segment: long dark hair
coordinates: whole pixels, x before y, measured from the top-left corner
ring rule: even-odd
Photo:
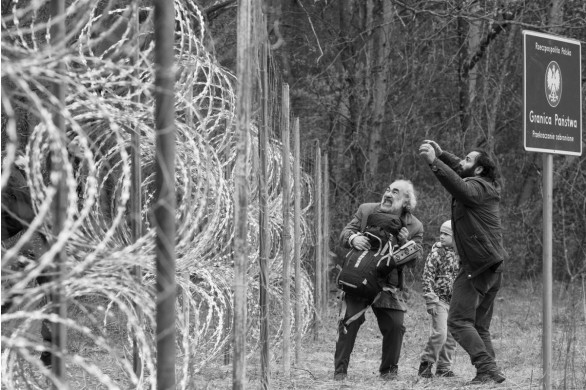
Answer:
[[[484,177],[493,182],[497,180],[499,175],[497,168],[495,164],[488,154],[484,149],[477,149],[479,148],[471,150],[479,153],[476,159],[475,163],[475,167],[479,166],[483,168],[482,172],[480,174],[481,177]]]

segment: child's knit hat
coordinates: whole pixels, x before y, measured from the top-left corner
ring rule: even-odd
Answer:
[[[452,235],[452,231],[451,220],[448,220],[441,225],[440,230],[441,233],[449,234],[450,236]]]

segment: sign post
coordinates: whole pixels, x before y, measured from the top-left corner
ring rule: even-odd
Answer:
[[[553,154],[581,156],[582,150],[581,46],[579,41],[531,31],[523,31],[524,55],[524,110],[523,114],[524,132],[524,147],[526,151],[543,152],[543,311],[542,322],[543,326],[542,347],[543,369],[543,389],[551,390],[552,322],[552,230]]]

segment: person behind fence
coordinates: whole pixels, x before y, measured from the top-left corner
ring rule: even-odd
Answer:
[[[454,283],[448,318],[448,329],[455,339],[469,355],[477,373],[470,383],[474,384],[487,383],[501,383],[507,379],[501,369],[497,366],[495,354],[489,330],[493,314],[494,302],[502,281],[502,265],[507,254],[502,243],[502,230],[500,214],[500,188],[497,178],[496,165],[482,148],[471,150],[463,160],[444,150],[434,141],[424,141],[419,148],[420,157],[427,163],[437,179],[452,196],[452,219],[453,237],[462,264]]]
[[[422,354],[418,375],[425,378],[431,378],[433,365],[437,363],[435,375],[441,377],[455,377],[451,369],[452,357],[457,345],[454,339],[447,329],[447,320],[449,305],[452,295],[452,286],[459,269],[459,258],[453,247],[451,219],[440,225],[440,240],[433,245],[425,263],[422,279],[422,285],[427,311],[431,316],[431,325],[430,336]]]
[[[31,222],[35,217],[33,206],[24,168],[25,160],[24,156],[19,150],[17,157],[10,170],[10,174],[6,185],[1,194],[1,235],[2,269],[3,278],[2,285],[1,307],[2,315],[18,308],[19,294],[10,294],[11,279],[16,275],[23,272],[30,263],[36,262],[50,247],[44,234],[39,230],[35,231],[15,256],[8,258],[5,255],[7,251],[18,243],[21,238],[27,231]],[[45,349],[40,353],[40,359],[45,366],[50,367],[52,363],[52,355],[49,351],[52,341],[51,323],[45,318],[41,323],[41,335]],[[41,273],[35,280],[40,285],[48,282],[49,278],[45,273]],[[48,302],[48,296],[42,296],[41,305],[45,306]],[[3,151],[3,165],[5,156]]]
[[[412,182],[405,180],[396,180],[385,191],[379,203],[369,203],[361,204],[350,222],[345,226],[340,235],[341,246],[348,248],[353,248],[359,251],[367,251],[372,248],[368,237],[362,234],[366,226],[369,215],[376,213],[385,213],[398,216],[401,222],[401,226],[396,235],[397,245],[406,245],[411,239],[416,247],[418,259],[421,257],[421,245],[423,237],[423,224],[411,213],[416,205],[416,196]],[[407,308],[400,289],[402,274],[398,268],[393,268],[386,278],[380,281],[382,290],[372,306],[382,337],[382,355],[379,370],[381,378],[385,380],[396,379],[398,374],[398,365],[404,332],[404,315]],[[338,325],[338,338],[335,348],[334,361],[335,369],[334,380],[342,380],[346,378],[351,354],[354,346],[359,328],[365,320],[365,310],[371,302],[367,299],[342,292],[341,308],[345,308]],[[349,323],[347,321],[363,311],[356,319]]]

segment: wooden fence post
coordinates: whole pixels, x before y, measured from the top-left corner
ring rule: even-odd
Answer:
[[[294,153],[294,250],[295,272],[295,350],[295,363],[297,366],[300,362],[301,334],[301,257],[300,253],[301,243],[300,223],[301,219],[301,196],[300,183],[301,179],[300,170],[300,141],[299,118],[297,117],[294,122],[293,131]]]
[[[321,296],[322,292],[322,272],[323,268],[321,263],[322,251],[322,191],[321,156],[321,150],[318,142],[316,143],[315,166],[315,185],[315,198],[314,216],[316,223],[315,229],[316,235],[316,244],[314,253],[315,263],[315,276],[314,299],[314,304],[315,308],[314,315],[314,339],[317,340],[319,332],[319,328],[321,320],[321,306],[322,300]]]
[[[322,169],[323,167],[323,233],[323,256],[322,260],[323,268],[323,291],[322,310],[327,312],[328,308],[329,288],[329,273],[328,271],[330,255],[329,241],[330,229],[329,222],[330,224],[329,211],[329,179],[328,181],[329,173],[328,154],[324,151]]]
[[[282,257],[283,264],[282,277],[283,305],[283,372],[285,380],[290,380],[290,340],[291,336],[290,319],[290,243],[291,236],[290,231],[290,170],[290,142],[289,115],[290,111],[289,102],[289,88],[288,84],[283,84],[282,93],[282,110],[281,114],[282,124],[282,160],[283,164],[282,171],[282,206],[283,210]]]
[[[137,126],[131,133],[131,167],[132,171],[131,184],[131,194],[129,202],[129,218],[132,242],[136,243],[142,235],[142,224],[141,211],[142,207],[141,196],[142,191],[141,188],[141,169],[140,158],[141,154],[140,143],[140,130]],[[135,42],[132,60],[134,64],[137,64],[140,50],[139,31],[139,23],[138,6],[137,2],[132,2],[132,29]],[[138,344],[136,338],[133,336],[133,370],[137,377],[140,377],[142,373],[142,362],[138,352]],[[140,284],[142,282],[142,270],[140,265],[136,265],[133,270],[134,276]],[[143,315],[140,305],[134,305],[139,322],[141,324]],[[134,94],[133,101],[139,102],[139,94]],[[135,76],[138,80],[138,68],[135,68]]]
[[[259,130],[259,158],[260,162],[259,183],[259,269],[260,276],[259,285],[260,325],[260,335],[261,389],[266,390],[270,388],[269,323],[268,298],[269,271],[267,266],[270,249],[269,213],[268,204],[268,190],[267,183],[268,155],[269,111],[268,104],[269,100],[268,65],[268,42],[263,42],[261,49],[260,67],[261,77],[261,124]]]
[[[246,339],[247,325],[246,316],[248,251],[247,238],[248,181],[248,136],[251,119],[252,81],[252,22],[253,18],[252,7],[252,0],[240,0],[238,8],[236,78],[237,82],[236,105],[236,133],[238,137],[236,148],[236,159],[234,169],[234,227],[235,225],[233,250],[234,256],[234,317],[233,330],[234,334],[233,343],[233,389],[244,389],[246,378]]]
[[[58,181],[53,183],[57,188],[53,205],[54,219],[53,234],[56,238],[61,232],[66,218],[67,204],[66,173],[64,167],[63,154],[53,150],[54,170],[60,172],[61,176]],[[64,358],[66,350],[67,329],[60,321],[53,324],[51,340],[53,350],[52,357],[52,370],[61,385],[65,380],[65,367]],[[65,45],[65,0],[51,0],[51,13],[54,21],[51,26],[51,42],[57,47]],[[61,147],[66,148],[67,144],[65,133],[65,120],[60,111],[65,101],[65,89],[61,82],[57,81],[52,84],[53,93],[59,103],[53,115],[53,121],[56,126]],[[57,286],[52,295],[52,299],[55,306],[55,314],[65,321],[67,317],[67,304],[61,288]],[[55,255],[56,273],[56,278],[61,279],[63,272],[62,268],[66,258],[66,251],[64,247]],[[65,63],[59,59],[56,70],[60,73],[65,73]],[[58,383],[53,383],[53,388],[59,388]]]
[[[176,290],[175,267],[175,154],[174,103],[174,91],[175,75],[173,66],[174,62],[174,2],[165,0],[155,0],[154,7],[155,73],[156,166],[156,202],[154,211],[157,231],[156,244],[157,291],[157,311],[156,315],[157,329],[157,389],[162,390],[175,389],[175,312]]]

